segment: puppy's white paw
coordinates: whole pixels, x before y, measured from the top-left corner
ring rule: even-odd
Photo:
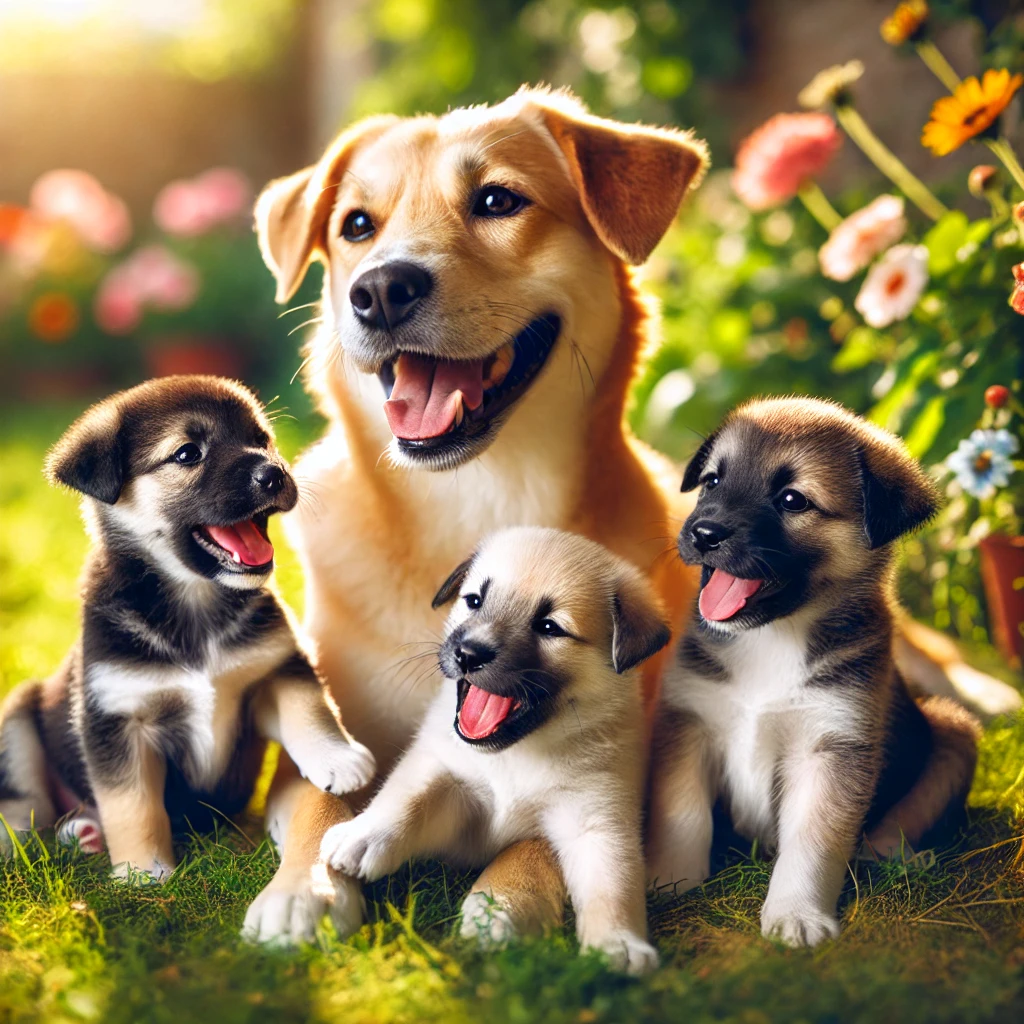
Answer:
[[[318,863],[302,878],[281,878],[277,875],[256,898],[246,912],[242,930],[242,937],[251,942],[283,947],[313,940],[317,926],[325,914],[329,914],[340,937],[346,938],[358,930],[364,918],[362,898],[358,883],[351,879],[329,871],[324,864]]]
[[[161,884],[170,876],[174,869],[174,864],[165,864],[159,860],[155,860],[142,864],[124,862],[113,865],[111,872],[111,878],[136,886],[144,886]]]
[[[478,891],[468,894],[462,903],[460,933],[463,938],[475,941],[483,948],[493,948],[503,946],[517,938],[517,931],[511,914],[501,903],[488,893]]]
[[[373,881],[396,870],[403,860],[397,849],[396,835],[393,829],[383,826],[370,815],[364,812],[351,820],[334,825],[325,833],[321,846],[321,858],[329,867],[346,875],[368,881]]]
[[[654,947],[642,937],[625,929],[616,929],[594,941],[587,942],[583,948],[599,950],[607,956],[612,969],[635,976],[649,973],[657,968],[659,960],[658,954]]]
[[[336,795],[340,795],[361,789],[371,781],[376,771],[375,759],[369,750],[357,741],[347,742],[340,736],[322,737],[318,742],[311,743],[297,755],[289,751],[303,776],[322,791]]]
[[[775,905],[769,899],[763,907],[761,917],[763,937],[774,939],[795,948],[815,946],[828,939],[839,938],[840,926],[836,916],[811,905],[781,904]]]
[[[57,842],[62,845],[72,847],[77,847],[80,852],[87,854],[93,854],[102,852],[104,848],[104,843],[101,825],[96,819],[86,816],[79,816],[64,821],[58,828],[56,834]]]

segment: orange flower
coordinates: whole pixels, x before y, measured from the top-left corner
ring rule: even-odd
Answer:
[[[42,341],[50,343],[59,343],[68,339],[77,328],[79,323],[79,313],[76,305],[70,297],[60,292],[46,292],[36,297],[29,310],[28,319],[31,329]]]
[[[921,142],[937,156],[947,155],[991,126],[1010,102],[1016,92],[1024,82],[1024,74],[1011,75],[1007,69],[991,70],[985,72],[981,81],[972,76],[964,80],[951,96],[940,98],[933,106],[930,120],[923,129]]]
[[[929,12],[928,6],[925,0],[908,0],[908,2],[899,3],[891,15],[882,22],[880,29],[883,40],[890,45],[897,46],[904,44],[918,33],[927,19]]]

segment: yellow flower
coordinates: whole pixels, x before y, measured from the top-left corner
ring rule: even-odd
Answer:
[[[848,97],[849,88],[864,75],[864,64],[858,60],[853,60],[845,64],[834,65],[819,72],[805,88],[798,94],[798,101],[801,106],[811,109],[819,109]]]
[[[933,106],[930,120],[923,129],[921,142],[937,156],[943,156],[959,148],[963,143],[980,134],[992,125],[1009,103],[1024,81],[1024,75],[1018,74],[1012,76],[1007,69],[991,70],[985,72],[981,81],[972,76],[964,80],[951,96],[939,99]]]
[[[904,44],[919,32],[927,19],[929,12],[928,6],[925,0],[909,0],[899,3],[891,15],[882,22],[880,29],[883,40],[891,45],[896,46]]]

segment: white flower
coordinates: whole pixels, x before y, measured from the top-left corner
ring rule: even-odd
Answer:
[[[855,301],[855,307],[871,327],[883,328],[908,316],[918,301],[928,282],[928,251],[924,246],[903,244],[889,249],[869,271]]]
[[[843,220],[831,233],[829,238],[819,251],[819,261],[823,275],[836,281],[848,281],[867,266],[880,253],[899,240],[906,230],[907,224],[904,214],[904,201],[901,197],[885,194]]]
[[[955,473],[957,481],[966,492],[978,498],[990,498],[1001,488],[1006,486],[1014,468],[1011,456],[1020,448],[1017,438],[1004,429],[994,430],[975,429],[968,439],[960,441],[957,449],[945,459],[947,467]]]

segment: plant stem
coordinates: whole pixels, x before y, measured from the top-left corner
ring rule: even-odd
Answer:
[[[994,140],[985,139],[985,143],[990,149],[1002,162],[1020,188],[1024,190],[1024,170],[1017,158],[1015,153],[1010,144],[1004,137]]]
[[[952,94],[961,83],[961,79],[945,57],[934,43],[929,40],[924,40],[916,44],[916,49],[923,62]]]
[[[948,210],[931,192],[885,145],[874,133],[855,108],[849,104],[836,107],[836,116],[847,133],[877,167],[906,194],[909,199],[924,213],[933,220],[938,220]]]
[[[832,205],[818,184],[809,178],[800,187],[797,194],[806,208],[825,231],[830,233],[841,221],[841,217]]]

